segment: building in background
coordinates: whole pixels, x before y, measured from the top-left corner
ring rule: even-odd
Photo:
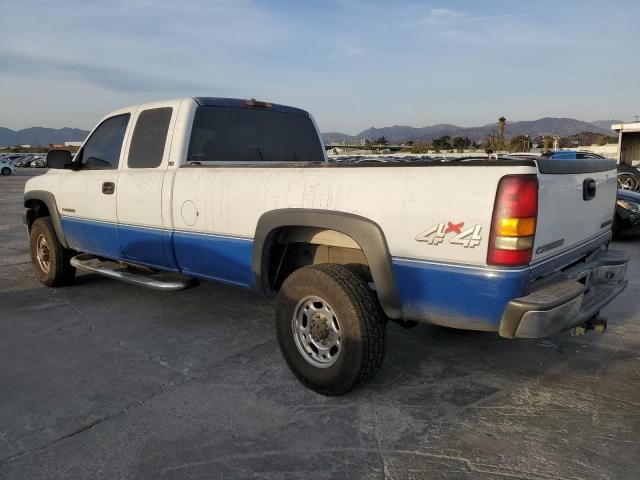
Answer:
[[[611,129],[617,131],[619,135],[618,146],[618,159],[620,164],[625,165],[636,165],[640,164],[640,122],[637,121],[628,123],[616,124],[611,125]]]

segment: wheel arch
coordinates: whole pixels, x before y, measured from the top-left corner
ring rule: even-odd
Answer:
[[[28,191],[24,195],[24,207],[27,209],[24,216],[24,222],[30,232],[31,226],[36,219],[45,216],[50,217],[56,234],[60,243],[63,247],[68,248],[68,244],[61,225],[60,217],[54,195],[49,192],[41,190]]]
[[[285,227],[304,227],[319,228],[339,232],[353,239],[359,246],[367,260],[379,300],[385,313],[389,318],[398,319],[402,317],[402,308],[397,294],[389,249],[384,235],[379,225],[367,218],[346,212],[296,208],[288,208],[266,212],[260,217],[255,231],[252,264],[255,286],[261,293],[273,297],[275,293],[269,282],[268,273],[271,246],[274,244],[276,232]]]

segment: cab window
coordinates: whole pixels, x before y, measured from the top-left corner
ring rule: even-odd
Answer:
[[[169,107],[165,108],[156,108],[143,111],[138,117],[132,139],[128,157],[128,168],[156,168],[161,165],[165,147],[169,125],[172,113],[172,108]]]
[[[131,114],[124,114],[109,118],[100,124],[85,144],[80,153],[80,158],[75,160],[80,162],[80,169],[85,170],[117,169],[126,130],[129,120]]]
[[[308,116],[255,108],[199,106],[196,111],[188,151],[188,161],[198,163],[209,162],[324,162],[324,151],[314,124]]]

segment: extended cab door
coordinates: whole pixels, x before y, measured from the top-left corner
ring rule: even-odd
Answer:
[[[155,104],[146,105],[137,111],[130,143],[126,151],[126,161],[120,174],[117,196],[118,235],[125,258],[132,262],[167,270],[177,270],[171,244],[170,219],[163,215],[163,205],[171,202],[171,181],[165,186],[165,176],[170,176],[174,171],[168,171],[169,157],[173,128],[179,107],[179,101]]]
[[[73,249],[111,258],[122,258],[122,253],[117,233],[116,196],[119,168],[121,162],[122,148],[128,129],[131,112],[124,111],[102,121],[90,135],[74,159],[74,170],[65,171],[62,175],[57,201],[61,217],[61,224],[68,242]]]

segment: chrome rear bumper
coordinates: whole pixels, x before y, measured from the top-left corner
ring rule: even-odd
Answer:
[[[628,283],[625,278],[628,262],[628,256],[625,252],[613,250],[599,250],[582,262],[546,280],[540,281],[533,292],[526,296],[510,301],[505,309],[499,328],[500,335],[507,338],[536,338],[547,337],[583,324],[597,315],[600,310],[622,292]]]

